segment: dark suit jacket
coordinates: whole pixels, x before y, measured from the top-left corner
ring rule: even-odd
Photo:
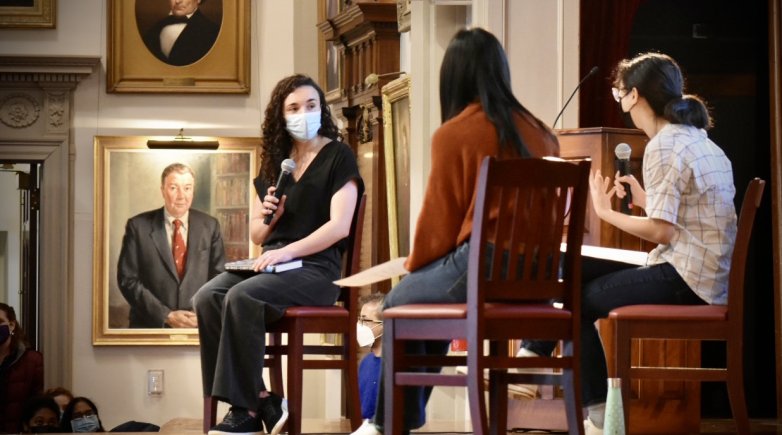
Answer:
[[[170,65],[179,66],[189,65],[204,57],[214,44],[221,28],[204,16],[200,10],[196,10],[187,23],[184,29],[175,42],[168,57],[163,54],[160,45],[160,33],[167,23],[165,18],[160,21],[145,34],[144,41],[149,50],[160,60]]]
[[[130,328],[160,328],[165,326],[164,321],[171,310],[192,310],[191,298],[200,287],[215,276],[224,271],[225,258],[223,242],[218,222],[214,217],[194,209],[190,209],[187,248],[186,271],[181,283],[175,269],[172,251],[165,228],[164,209],[160,209],[144,212],[128,220],[118,264],[117,279],[120,290],[130,306]]]

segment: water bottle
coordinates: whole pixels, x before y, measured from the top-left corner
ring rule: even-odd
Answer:
[[[625,435],[625,425],[624,412],[622,400],[621,383],[621,378],[608,378],[608,389],[604,422],[604,428],[603,433],[606,435]]]

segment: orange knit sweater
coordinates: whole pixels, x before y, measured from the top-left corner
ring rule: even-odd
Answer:
[[[440,126],[433,135],[431,147],[431,169],[421,210],[418,218],[411,252],[405,263],[406,270],[414,271],[449,253],[470,237],[476,198],[476,182],[482,159],[488,155],[506,158],[515,156],[506,152],[501,155],[496,129],[477,102],[467,106],[461,113]],[[532,155],[538,157],[559,155],[559,146],[555,137],[535,123],[531,115],[518,115],[517,124],[523,140]]]

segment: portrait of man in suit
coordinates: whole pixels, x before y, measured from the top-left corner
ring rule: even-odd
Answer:
[[[117,281],[120,291],[130,306],[129,328],[197,328],[195,314],[192,310],[191,297],[207,281],[224,271],[225,250],[218,220],[206,213],[191,208],[195,189],[195,173],[190,166],[180,163],[172,163],[162,171],[160,189],[164,203],[163,207],[138,214],[127,221],[117,268]]]
[[[168,0],[170,10],[166,16],[157,20],[151,27],[142,31],[143,39],[146,46],[158,59],[170,65],[177,66],[185,66],[196,62],[205,56],[214,45],[220,30],[220,25],[203,13],[200,6],[208,0]],[[137,11],[139,16],[144,16],[148,14]],[[138,10],[143,3],[137,3]],[[166,0],[154,0],[160,2]],[[216,2],[220,0],[212,0]]]

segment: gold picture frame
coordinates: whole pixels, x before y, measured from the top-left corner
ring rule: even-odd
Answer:
[[[0,5],[0,28],[31,28],[35,29],[56,28],[56,0],[27,0],[15,2],[17,5],[10,6]]]
[[[163,169],[170,163],[179,162],[191,165],[196,175],[195,191],[192,208],[206,212],[218,219],[225,248],[226,262],[258,255],[258,248],[250,242],[248,219],[255,192],[252,182],[259,169],[260,138],[203,138],[220,142],[218,150],[190,149],[147,149],[147,140],[170,139],[144,136],[95,136],[94,142],[93,336],[93,345],[198,345],[197,329],[149,328],[130,328],[128,322],[129,303],[123,296],[117,283],[117,264],[127,221],[131,217],[143,212],[161,208],[163,200],[160,190],[160,177]]]
[[[390,259],[408,255],[410,247],[410,173],[409,166],[411,109],[410,94],[411,81],[408,75],[402,75],[381,88],[383,113],[384,143],[384,153],[386,180],[387,204],[389,231],[389,249]],[[391,281],[394,286],[397,282],[398,278]]]
[[[250,0],[214,0],[204,3],[200,13],[210,21],[219,25],[219,32],[207,52],[195,62],[182,65],[169,64],[154,54],[145,41],[151,41],[145,37],[168,13],[168,3],[157,0],[108,0],[107,93],[209,93],[246,94],[250,92],[251,58],[250,50],[251,18]]]

